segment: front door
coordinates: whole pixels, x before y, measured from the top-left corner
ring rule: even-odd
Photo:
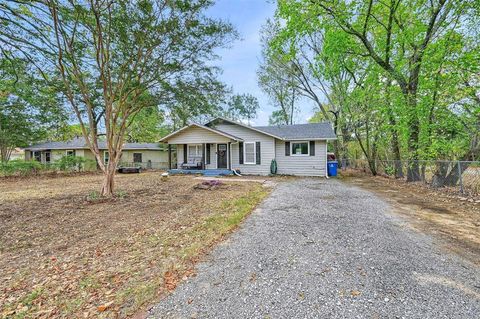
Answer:
[[[227,167],[227,144],[217,144],[217,168],[222,169],[226,169]]]

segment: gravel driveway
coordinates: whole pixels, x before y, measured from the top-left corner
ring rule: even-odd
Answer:
[[[198,265],[198,275],[187,280],[173,293],[150,311],[151,318],[480,318],[480,268],[456,256],[444,251],[428,236],[411,230],[405,221],[389,212],[389,205],[371,193],[332,179],[300,179],[278,185],[269,198],[245,221],[240,229],[211,253],[204,262]]]

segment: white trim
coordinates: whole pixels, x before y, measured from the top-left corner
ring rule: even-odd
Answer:
[[[303,141],[296,141],[290,142],[290,156],[299,157],[303,157],[310,156],[310,143],[311,142],[302,140]],[[307,145],[307,154],[294,154],[293,151],[293,145],[294,143],[298,144],[302,143],[306,143]]]
[[[166,136],[159,140],[159,142],[163,142],[168,143],[168,138],[169,138],[189,128],[194,126],[205,129],[217,134],[221,135],[230,139],[238,141],[242,141],[239,138],[224,132],[217,130],[211,128],[200,124],[194,123],[193,123],[180,129]]]
[[[256,143],[255,141],[253,142],[243,142],[243,154],[244,152],[243,164],[250,165],[255,165],[256,163]],[[253,157],[253,162],[247,162],[246,159],[246,144],[253,144],[253,152],[254,156]]]
[[[217,155],[218,151],[218,143],[215,143],[215,157],[214,155],[215,161],[215,168],[218,169],[218,153]]]

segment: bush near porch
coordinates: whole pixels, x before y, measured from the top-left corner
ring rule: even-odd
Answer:
[[[65,176],[55,178],[37,177],[29,179],[28,183],[23,179],[6,179],[0,185],[0,318],[32,318],[85,317],[110,318],[131,316],[157,300],[173,288],[184,276],[192,273],[195,262],[218,241],[236,227],[269,192],[258,183],[229,183],[211,190],[194,189],[200,181],[188,176],[170,176],[166,182],[162,182],[159,173],[150,172],[132,175],[120,175],[116,178],[118,195],[116,199],[104,201],[94,195],[101,182],[101,175]]]

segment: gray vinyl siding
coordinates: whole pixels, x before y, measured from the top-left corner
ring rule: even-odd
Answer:
[[[276,140],[276,145],[275,149],[277,165],[278,166],[277,173],[279,174],[303,176],[326,176],[326,141],[315,141],[315,156],[285,156],[285,141]]]
[[[206,129],[194,126],[186,129],[179,134],[168,139],[168,144],[192,144],[213,143],[226,143],[232,140],[230,139]]]
[[[214,127],[217,129],[240,138],[245,142],[260,142],[261,152],[261,164],[239,164],[239,143],[232,143],[231,148],[232,152],[231,156],[232,162],[232,169],[240,169],[242,174],[261,175],[269,175],[271,162],[275,157],[275,139],[272,137],[238,125],[230,124],[221,124]]]

